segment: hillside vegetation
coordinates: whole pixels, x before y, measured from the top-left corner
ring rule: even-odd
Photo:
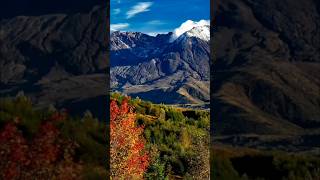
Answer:
[[[239,148],[220,145],[211,146],[211,162],[209,166],[209,112],[205,111],[171,107],[164,105],[158,105],[138,99],[130,99],[129,104],[134,107],[136,126],[143,128],[144,147],[148,154],[148,166],[145,170],[143,175],[145,179],[208,179],[209,171],[212,179],[222,180],[265,179],[286,179],[290,180],[303,179],[317,179],[320,172],[320,158],[316,156],[275,151],[266,151],[247,148]],[[87,111],[83,117],[70,117],[65,110],[56,110],[53,106],[46,109],[35,109],[28,98],[22,96],[10,99],[0,99],[0,160],[0,173],[2,179],[35,177],[42,178],[87,179],[105,179],[108,175],[109,166],[107,162],[108,152],[106,156],[108,133],[105,123],[97,120]],[[124,97],[113,93],[112,97],[120,103]]]
[[[145,173],[145,179],[209,179],[209,130],[210,124],[208,111],[186,109],[182,108],[175,108],[170,106],[154,104],[137,98],[129,100],[129,104],[134,107],[134,111],[136,114],[136,120],[137,126],[144,127],[143,137],[146,141],[145,148],[149,151],[150,165]],[[112,99],[116,99],[120,103],[125,97],[119,94],[112,94]]]
[[[34,108],[31,101],[23,96],[9,99],[0,99],[0,160],[0,179],[29,179],[31,178],[42,179],[103,179],[107,176],[106,145],[106,126],[104,122],[100,122],[92,116],[90,112],[86,112],[83,117],[70,117],[66,111],[59,111],[52,107],[45,109],[38,109]]]
[[[247,148],[236,148],[229,146],[220,146],[219,145],[211,147],[211,178],[218,180],[314,180],[319,179],[320,169],[320,157],[313,156],[294,153],[290,153],[277,151],[265,151]]]
[[[1,160],[7,160],[0,163],[1,178],[29,177],[50,178],[58,177],[65,178],[74,179],[78,177],[82,179],[103,179],[108,176],[108,172],[109,166],[107,162],[108,154],[106,151],[108,149],[107,142],[109,132],[105,123],[94,118],[89,111],[85,112],[83,117],[71,117],[66,110],[57,110],[53,106],[41,109],[33,107],[31,100],[24,96],[19,96],[15,98],[2,98],[0,105],[0,142]],[[148,153],[149,159],[148,166],[143,176],[147,179],[180,179],[184,178],[191,179],[206,179],[209,175],[209,112],[205,111],[180,108],[175,108],[164,105],[157,105],[138,99],[130,99],[129,104],[133,107],[136,125],[143,127],[142,135],[145,140],[145,148]],[[121,102],[124,97],[113,93],[112,97]]]

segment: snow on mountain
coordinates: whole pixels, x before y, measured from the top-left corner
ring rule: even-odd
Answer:
[[[190,37],[196,37],[200,39],[205,41],[209,41],[210,39],[210,26],[206,25],[202,26],[195,27],[181,35],[182,36],[179,36],[177,40],[180,41],[182,39],[184,39]]]
[[[171,42],[175,41],[177,39],[186,32],[187,32],[193,29],[194,28],[205,26],[210,26],[210,21],[208,20],[204,20],[196,21],[188,20],[186,21],[179,26],[178,28],[174,29],[173,33],[171,37]]]
[[[210,27],[204,20],[200,22],[188,21],[179,28],[172,32],[165,34],[159,34],[156,36],[152,36],[139,32],[122,32],[118,31],[111,34],[110,45],[111,45],[110,60],[110,68],[111,88],[129,95],[142,97],[152,101],[157,102],[159,94],[163,95],[164,99],[171,99],[168,101],[163,99],[166,103],[179,102],[191,103],[198,102],[205,102],[209,101],[209,88],[208,83],[210,75],[209,68],[209,59],[210,48],[209,44],[210,34]],[[195,82],[200,83],[199,87],[189,86],[195,84]]]
[[[169,42],[173,42],[177,40],[180,41],[184,39],[192,37],[196,37],[200,39],[205,41],[209,41],[210,39],[210,26],[208,25],[204,25],[200,26],[196,26],[185,32],[181,34],[179,33],[172,33],[157,35],[156,37],[147,35],[140,32],[123,32],[117,31],[112,33],[111,36],[111,51],[135,48],[137,45],[142,47],[142,49],[149,49],[151,48],[155,51],[159,50],[155,46],[160,46]],[[173,37],[175,37],[174,39],[173,41]],[[179,36],[176,35],[179,34]]]

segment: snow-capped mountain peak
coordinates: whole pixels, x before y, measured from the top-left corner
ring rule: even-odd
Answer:
[[[195,27],[188,31],[184,33],[179,37],[178,38],[177,40],[179,40],[189,37],[196,37],[200,39],[205,41],[209,41],[210,39],[210,26],[208,25],[202,25],[204,26],[199,26]]]

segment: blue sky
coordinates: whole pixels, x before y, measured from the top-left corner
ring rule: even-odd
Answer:
[[[111,29],[114,30],[126,31],[141,32],[149,34],[154,35],[158,33],[166,33],[171,31],[180,26],[184,22],[188,20],[197,21],[204,19],[205,20],[210,20],[210,0],[147,0],[143,1],[137,0],[111,0],[110,10],[111,18]]]

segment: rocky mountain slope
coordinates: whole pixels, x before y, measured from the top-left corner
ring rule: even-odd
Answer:
[[[158,35],[155,37],[138,32],[113,32],[110,39],[111,49],[111,69],[110,73],[112,89],[123,92],[132,96],[138,96],[144,99],[147,99],[157,103],[202,103],[209,102],[209,66],[210,48],[209,44],[210,36],[209,26],[204,26],[200,27],[195,27],[181,35],[176,40],[172,41],[172,33]]]
[[[102,114],[105,110],[100,105],[105,103],[106,92],[108,85],[107,73],[108,69],[107,52],[107,34],[106,29],[107,25],[106,18],[107,14],[105,4],[90,8],[92,9],[88,11],[80,13],[72,13],[54,14],[35,16],[17,16],[9,18],[2,18],[0,21],[0,92],[1,96],[13,96],[22,91],[34,100],[37,105],[47,105],[52,104],[58,107],[65,107],[71,111],[82,112],[87,109],[94,111],[102,117],[106,116]]]
[[[226,143],[236,145],[257,147],[261,146],[288,149],[296,151],[313,151],[320,143],[320,72],[320,17],[320,3],[316,0],[286,0],[282,1],[272,0],[225,0],[212,4],[216,10],[212,16],[211,37],[214,49],[210,49],[213,61],[211,68],[211,79],[210,88],[212,108],[211,121],[216,143]],[[108,47],[108,34],[105,30],[107,17],[105,8],[99,7],[85,13],[63,13],[47,15],[27,16],[13,16],[9,18],[0,18],[0,96],[13,96],[22,90],[26,95],[30,95],[39,105],[52,104],[80,112],[89,109],[103,117],[106,90],[109,84],[107,75],[108,69],[107,51]],[[133,66],[144,66],[146,70],[154,61],[165,60],[162,66],[171,71],[159,71],[171,78],[150,80],[146,77],[133,76],[131,83],[145,82],[129,90],[139,95],[140,90],[150,91],[148,97],[159,98],[165,93],[159,87],[169,82],[182,85],[177,89],[172,90],[170,96],[175,98],[182,93],[189,100],[209,92],[209,82],[203,84],[199,79],[208,79],[199,73],[194,74],[195,79],[187,79],[181,82],[180,78],[185,77],[180,70],[189,69],[189,73],[193,72],[189,61],[176,61],[175,54],[181,56],[179,48],[175,47],[174,51],[167,51],[165,56],[147,60],[143,58],[144,53],[132,55]],[[151,40],[149,45],[166,43],[170,35],[161,35],[156,38],[141,35],[137,38],[146,38]],[[111,54],[111,60],[114,55],[121,58],[121,53],[133,53],[123,48],[119,54]],[[156,48],[151,46],[147,54],[157,55]],[[130,38],[128,41],[136,44],[136,50],[143,46]],[[118,76],[120,86],[127,87],[131,84],[122,82]],[[117,68],[125,68],[124,64],[118,61]],[[197,96],[188,96],[192,92],[196,92]],[[201,98],[195,98],[192,102],[196,102]],[[157,43],[152,40],[157,39]],[[158,73],[154,73],[157,78]],[[149,86],[149,81],[153,86]]]
[[[308,0],[304,1],[296,0],[286,0],[282,1],[270,0],[240,0],[236,1],[226,0],[217,2],[212,21],[215,33],[213,39],[214,62],[211,76],[212,80],[211,90],[213,109],[212,120],[213,124],[212,129],[216,136],[227,136],[227,139],[216,138],[216,141],[227,142],[234,144],[253,146],[266,146],[279,147],[298,150],[311,149],[320,145],[320,38],[320,11],[319,1]]]

